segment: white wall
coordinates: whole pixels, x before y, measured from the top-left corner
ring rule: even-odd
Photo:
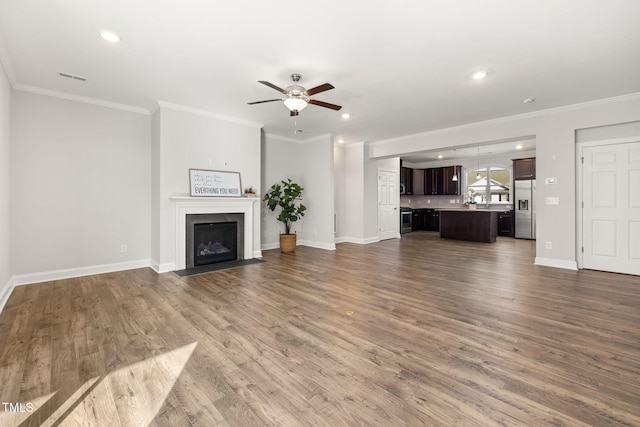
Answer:
[[[366,243],[365,238],[364,215],[365,215],[364,196],[364,170],[365,146],[363,142],[348,145],[345,150],[345,159],[346,169],[345,178],[346,210],[347,220],[345,233],[346,241],[358,243]]]
[[[160,241],[160,227],[161,207],[160,209],[161,181],[160,159],[161,151],[161,109],[157,109],[151,116],[151,186],[150,190],[151,192],[150,233],[150,250],[151,266],[154,270],[159,271],[160,249],[161,248]]]
[[[304,217],[293,226],[298,235],[298,244],[331,250],[335,248],[334,225],[334,189],[333,166],[334,159],[333,142],[330,134],[302,142],[292,141],[270,135],[265,135],[263,146],[263,184],[260,191],[263,196],[273,184],[290,178],[304,188],[302,203],[308,208]],[[279,247],[279,234],[284,231],[282,224],[276,220],[277,212],[270,212],[262,201],[262,249],[270,249]]]
[[[0,311],[9,295],[11,274],[10,263],[10,177],[10,127],[11,87],[2,64],[0,61]]]
[[[335,239],[336,243],[346,241],[346,235],[348,218],[347,211],[346,180],[347,167],[346,166],[346,146],[342,145],[334,145],[334,206],[336,217],[336,224]]]
[[[285,140],[269,135],[263,135],[262,148],[262,164],[263,168],[262,183],[259,194],[262,198],[272,185],[289,178],[304,187],[302,180],[302,172],[299,166],[302,149],[302,144]],[[279,234],[284,232],[284,226],[276,218],[279,211],[273,212],[266,208],[265,202],[261,202],[261,249],[271,249],[279,247]],[[294,224],[292,230],[299,234],[306,218],[303,217],[301,221]],[[309,194],[303,191],[304,205]]]
[[[12,101],[11,146],[11,253],[11,272],[19,279],[22,275],[25,282],[33,282],[39,273],[67,270],[78,271],[78,275],[91,273],[94,267],[112,265],[114,269],[148,263],[149,256],[150,172],[150,123],[148,115],[129,112],[19,91],[14,91]],[[121,244],[129,246],[127,253],[121,253]]]
[[[331,250],[335,250],[334,219],[335,206],[334,187],[334,145],[330,135],[325,135],[305,142],[302,146],[302,153],[300,166],[304,167],[302,174],[306,196],[304,202],[307,209],[301,235],[301,244]]]
[[[371,157],[376,158],[401,155],[424,150],[467,145],[526,137],[536,137],[537,180],[542,183],[546,177],[557,177],[557,185],[537,185],[537,229],[536,264],[576,269],[576,131],[583,129],[631,122],[640,120],[640,94],[633,94],[617,98],[494,120],[382,141],[372,144]],[[560,205],[544,205],[544,199],[551,196],[559,197]],[[553,249],[544,249],[547,241],[552,242]]]
[[[345,146],[345,177],[346,211],[347,219],[344,241],[364,244],[378,241],[378,171],[381,168],[395,171],[399,183],[400,162],[398,157],[379,159],[371,159],[369,152],[370,148],[368,144],[362,143],[356,143]],[[398,226],[399,224],[399,211],[398,213]]]
[[[576,142],[580,143],[585,142],[601,141],[609,139],[614,139],[632,137],[636,137],[640,135],[640,121],[634,121],[636,122],[623,123],[605,126],[577,130],[576,135]]]
[[[159,110],[155,112],[152,118],[152,147],[150,155],[153,160],[151,186],[153,190],[151,205],[155,208],[150,222],[154,228],[154,247],[150,250],[154,257],[151,262],[153,267],[159,271],[169,271],[174,269],[175,255],[175,207],[170,197],[174,195],[189,195],[189,176],[188,172],[189,168],[234,171],[240,172],[243,189],[250,186],[261,188],[261,132],[259,124],[241,121],[187,108],[161,103]],[[255,206],[254,215],[254,248],[260,248],[260,231],[259,206]]]

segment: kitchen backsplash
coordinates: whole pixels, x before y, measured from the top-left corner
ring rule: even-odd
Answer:
[[[420,195],[411,195],[413,196],[400,195],[400,207],[408,207],[416,209],[421,208],[461,208],[464,202],[464,196]],[[511,204],[506,205],[502,204],[486,205],[479,204],[478,207],[500,210],[509,210],[513,208]]]

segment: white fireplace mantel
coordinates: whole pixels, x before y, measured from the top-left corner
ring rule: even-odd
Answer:
[[[174,195],[169,198],[175,205],[175,242],[176,246],[175,255],[175,270],[186,269],[186,216],[192,214],[244,213],[244,259],[250,259],[254,257],[253,249],[254,235],[254,204],[260,200],[256,197],[192,197],[184,195]]]

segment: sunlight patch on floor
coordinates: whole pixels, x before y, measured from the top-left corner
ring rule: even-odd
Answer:
[[[101,426],[110,424],[117,425],[147,425],[154,420],[197,345],[197,341],[184,346],[130,365],[110,373],[102,377],[95,377],[86,382],[68,399],[53,412],[42,425],[46,426],[63,425]],[[0,414],[0,426],[16,426],[27,420],[33,413],[5,412]],[[55,392],[31,401],[34,412],[55,394]]]

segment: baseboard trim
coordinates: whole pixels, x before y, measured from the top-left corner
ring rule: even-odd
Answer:
[[[150,265],[149,265],[155,272],[159,274],[174,271],[176,270],[175,265],[175,263],[168,263],[160,264],[156,261],[154,260],[150,260]]]
[[[1,313],[12,292],[15,287],[15,284],[13,278],[10,278],[6,285],[3,288],[2,294],[1,292],[0,295],[0,313]]]
[[[317,242],[305,240],[299,240],[299,245],[316,248],[326,250],[336,250],[335,243],[329,243]]]
[[[578,270],[577,263],[574,261],[561,260],[549,258],[536,257],[534,261],[534,265],[542,266],[558,268],[572,270]]]
[[[380,241],[380,239],[376,236],[377,237],[365,238],[364,239],[358,238],[348,237],[344,238],[344,242],[359,244],[367,244],[376,243]]]
[[[72,278],[120,271],[146,267],[150,267],[150,259],[140,260],[118,263],[107,264],[69,269],[65,269],[27,274],[13,276],[13,286],[32,284],[56,280],[60,280]]]
[[[335,250],[335,243],[326,243],[316,242],[298,239],[297,242],[297,246],[304,246],[322,249],[327,250]],[[261,245],[261,250],[266,250],[279,249],[279,243],[269,243]],[[260,251],[260,255],[254,257],[262,257],[262,253]]]

